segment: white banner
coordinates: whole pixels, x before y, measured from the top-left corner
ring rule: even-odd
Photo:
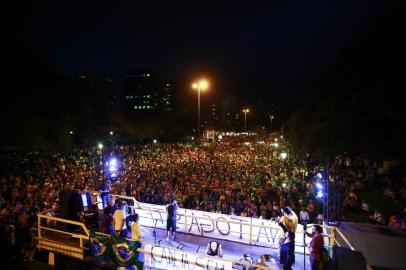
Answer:
[[[177,212],[177,231],[183,233],[204,236],[249,244],[273,247],[277,248],[279,239],[279,226],[276,222],[262,219],[228,215],[187,209],[179,208]],[[166,229],[166,222],[167,216],[165,206],[142,203],[139,203],[140,208],[134,210],[139,214],[140,218],[139,222],[141,226],[155,227],[162,229]],[[303,252],[303,226],[298,223],[295,242],[296,244],[296,251]],[[307,237],[305,243],[309,243],[311,239]],[[309,251],[306,247],[306,253]]]
[[[152,244],[144,243],[141,248],[145,250],[144,257],[144,265],[148,267],[160,269],[177,269],[200,270],[204,269],[223,270],[232,270],[233,263],[231,261],[223,260],[221,258],[202,255],[197,253],[187,252],[180,250],[163,246],[154,245]]]

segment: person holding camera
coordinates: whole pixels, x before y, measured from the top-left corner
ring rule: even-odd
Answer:
[[[287,231],[295,233],[297,228],[298,220],[297,216],[294,212],[290,207],[286,207],[281,209],[281,212],[282,216],[276,220],[278,223],[280,227],[279,234],[279,246],[280,248],[279,261],[282,265],[281,258],[283,256],[283,252],[282,247],[287,237]]]
[[[294,251],[295,247],[295,233],[291,230],[286,227],[282,222],[278,223],[282,230],[284,231],[285,235],[281,244],[280,242],[280,259],[279,257],[280,262],[283,266],[283,270],[291,270],[293,265],[295,261],[295,255]]]

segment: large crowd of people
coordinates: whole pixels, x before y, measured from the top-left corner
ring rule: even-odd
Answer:
[[[0,228],[1,240],[12,248],[12,254],[17,258],[25,258],[26,254],[35,244],[37,214],[47,209],[49,215],[58,215],[61,191],[68,188],[85,189],[99,191],[105,188],[106,179],[111,182],[110,193],[135,197],[137,201],[155,204],[167,204],[171,197],[176,199],[180,207],[219,213],[268,219],[276,217],[282,208],[289,207],[298,214],[299,222],[317,223],[323,220],[323,213],[313,180],[318,173],[323,172],[323,167],[312,160],[310,155],[303,159],[296,159],[288,153],[287,157],[281,157],[281,151],[287,151],[284,139],[277,137],[258,142],[253,140],[243,143],[226,142],[197,148],[193,145],[181,144],[161,144],[117,146],[102,151],[97,148],[74,149],[66,153],[5,153],[1,154],[0,205]],[[406,175],[396,166],[359,157],[351,157],[343,156],[336,159],[329,167],[327,177],[341,196],[340,217],[344,220],[350,220],[360,212],[370,217],[369,222],[389,226],[393,228],[405,228],[406,184]],[[362,195],[368,187],[382,190],[382,201],[396,205],[398,210],[385,214],[369,205],[378,205]],[[114,228],[108,228],[112,218],[112,206],[105,200],[106,211],[100,216],[106,220],[106,231],[114,234]],[[114,157],[118,162],[118,170],[113,174],[109,172],[108,161]]]

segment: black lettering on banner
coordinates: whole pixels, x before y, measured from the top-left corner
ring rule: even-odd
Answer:
[[[168,257],[166,253],[166,248],[163,248],[162,246],[162,251],[161,255],[162,261],[165,260],[166,260],[167,265],[168,263]]]
[[[213,224],[200,223],[200,225],[202,229],[202,233],[210,233],[214,232],[215,228],[215,224],[213,219],[208,215],[204,214],[201,215],[208,218],[209,218],[212,223]],[[210,228],[211,226],[211,230],[204,230],[204,228]]]
[[[275,239],[277,238],[278,233],[278,229],[272,228],[270,228],[270,232],[272,240],[273,245],[275,243]]]
[[[161,260],[162,261],[158,261],[154,255],[153,249],[154,251],[155,246],[151,246],[151,256],[153,260],[154,261],[160,263],[163,261]]]
[[[168,250],[168,258],[169,264],[175,265],[176,259],[175,252],[173,250],[169,249]]]
[[[205,267],[204,263],[200,264],[199,262],[199,258],[200,259],[206,260],[205,259],[204,257],[196,257],[196,264],[195,262],[196,265],[202,267],[200,268],[205,269]]]
[[[186,253],[182,253],[181,261],[182,267],[182,269],[185,269],[187,265],[188,270],[189,268],[190,270],[190,267],[187,255]]]
[[[176,226],[175,230],[177,230],[177,228],[181,228],[177,225],[180,224],[185,224],[183,223],[178,222],[180,221],[183,215],[184,214],[177,214],[176,217]]]
[[[269,241],[270,243],[269,239],[269,236],[268,235],[265,227],[263,226],[265,225],[264,222],[262,222],[257,236],[257,242],[258,242],[261,235],[265,235],[268,243]],[[264,233],[262,231],[263,229]]]
[[[248,224],[248,221],[243,219],[233,217],[229,217],[231,218],[229,219],[236,220],[240,221],[240,239],[242,239],[243,233],[243,226],[242,222],[247,222]]]
[[[192,211],[192,221],[189,229],[189,233],[192,229],[193,225],[196,225],[198,229],[198,230],[200,234],[200,227],[196,217],[194,215]]]
[[[220,269],[218,265],[216,261],[216,265],[215,270],[224,270],[225,268],[224,263],[221,267]]]
[[[213,262],[215,262],[210,259],[207,259],[207,268],[205,269],[209,269],[209,266],[211,266],[211,262]],[[214,264],[215,263],[213,263],[213,264]]]
[[[231,230],[230,225],[230,223],[223,217],[218,217],[218,219],[216,221],[216,227],[220,234],[223,235],[229,235]],[[225,222],[228,226],[228,231],[226,232],[222,232],[219,227],[218,224],[220,219],[221,219],[225,220],[222,222]]]

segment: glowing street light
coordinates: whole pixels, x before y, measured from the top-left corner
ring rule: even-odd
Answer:
[[[155,145],[157,143],[157,139],[154,139],[153,142]]]
[[[109,134],[111,135],[114,135],[114,132],[112,131],[111,130]]]
[[[272,115],[270,115],[270,129],[272,132],[272,121],[275,117]]]
[[[198,102],[197,107],[198,105],[197,120],[197,144],[199,143],[200,139],[200,92],[208,89],[209,85],[208,81],[207,81],[203,79],[199,81],[192,84],[192,88],[197,90],[198,92]]]
[[[99,142],[98,147],[101,151],[103,147],[103,145],[104,144],[100,143]]]
[[[287,156],[287,153],[286,152],[282,152],[280,155],[283,160],[285,160]]]
[[[69,134],[73,134],[73,131],[69,131]]]
[[[251,111],[247,108],[245,109],[243,109],[245,122],[245,128],[245,132],[247,132],[247,127],[246,129],[247,124],[246,123],[247,123],[246,116],[248,112],[249,112]]]

